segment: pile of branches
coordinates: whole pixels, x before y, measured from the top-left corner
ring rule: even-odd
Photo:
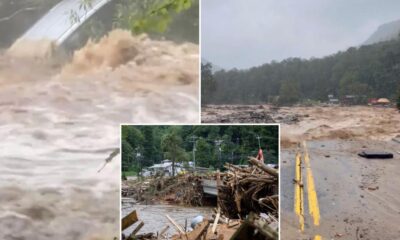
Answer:
[[[189,206],[202,206],[203,200],[203,189],[201,185],[201,177],[190,174],[183,175],[179,175],[174,177],[162,176],[161,175],[147,178],[143,181],[128,182],[122,185],[122,196],[125,197],[133,198],[137,201],[142,202],[150,202],[159,200],[162,201],[166,201]]]
[[[239,218],[244,219],[251,211],[258,214],[262,213],[269,214],[278,219],[279,206],[278,189],[278,183],[279,175],[277,170],[269,167],[255,158],[250,158],[249,161],[250,167],[242,167],[229,164],[225,164],[225,167],[228,171],[221,173],[220,182],[218,185],[218,203],[224,215],[229,218]]]

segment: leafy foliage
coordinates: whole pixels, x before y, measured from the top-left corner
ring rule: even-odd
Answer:
[[[201,89],[202,103],[205,104],[209,102],[212,94],[215,90],[215,83],[214,78],[212,72],[212,65],[209,63],[203,64],[202,62],[201,67]]]
[[[86,14],[92,7],[93,0],[81,0],[79,4],[79,10],[83,10],[85,13]],[[79,23],[80,21],[79,14],[75,11],[71,9],[69,13],[69,16],[71,24]]]
[[[194,0],[149,0],[139,1],[125,0],[117,5],[115,24],[119,27],[129,27],[134,33],[165,32],[172,21],[174,15],[188,9],[192,6]]]
[[[146,33],[156,37],[166,37],[172,40],[179,40],[184,39],[187,41],[198,42],[198,14],[199,0],[143,0],[139,1],[135,0],[117,0],[114,6],[114,16],[112,20],[112,27],[117,28],[128,29],[137,34]],[[94,17],[84,24],[84,31],[93,39],[97,39],[106,33],[107,24]],[[93,0],[81,0],[79,9],[86,12],[92,8]],[[79,22],[79,17],[76,11],[70,10],[69,15],[71,24]]]
[[[299,87],[297,82],[285,81],[283,81],[283,82],[280,89],[279,96],[279,104],[283,105],[288,104],[293,104],[299,101],[300,97]]]
[[[193,149],[195,148],[196,165],[202,167],[217,168],[222,166],[224,162],[228,162],[236,164],[242,164],[246,162],[248,156],[256,156],[258,151],[258,143],[257,136],[260,136],[260,142],[263,149],[266,162],[274,163],[278,162],[278,126],[216,126],[198,125],[196,126],[122,126],[122,163],[124,171],[133,170],[159,163],[164,159],[168,159],[178,162],[182,162],[193,161]],[[135,157],[139,151],[142,158]]]
[[[180,158],[181,162],[185,160],[185,152],[183,148],[181,147],[182,143],[182,138],[178,135],[177,130],[174,129],[162,137],[161,146],[161,147],[164,152],[166,157],[172,160],[172,174],[174,177],[175,173],[175,162]]]
[[[145,16],[132,23],[133,27],[133,32],[139,33],[142,32],[154,31],[158,32],[162,32],[166,31],[167,27],[171,23],[172,17],[171,18],[172,13],[178,13],[183,10],[187,10],[191,5],[191,0],[170,0],[154,6],[152,8]]]
[[[384,97],[396,100],[396,90],[400,80],[400,39],[356,48],[353,47],[344,52],[318,59],[308,59],[291,58],[280,62],[274,62],[245,70],[233,69],[229,71],[218,71],[213,75],[216,85],[216,90],[207,98],[216,104],[253,104],[269,102],[278,96],[280,104],[290,104],[309,99],[321,101],[328,101],[328,95],[332,94],[336,97],[343,98],[347,95],[356,95],[363,99]]]

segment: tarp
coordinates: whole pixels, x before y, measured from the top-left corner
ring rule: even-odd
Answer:
[[[386,98],[381,98],[377,100],[377,103],[391,103],[389,102],[391,101]]]

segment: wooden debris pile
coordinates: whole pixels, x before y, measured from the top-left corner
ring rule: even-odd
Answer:
[[[189,206],[202,206],[203,202],[203,189],[201,185],[201,177],[191,174],[187,174],[183,175],[179,175],[174,177],[157,176],[148,178],[143,181],[124,181],[122,188],[122,197],[134,198],[137,202],[150,202],[158,200],[180,205],[178,204]]]
[[[246,220],[242,222],[240,226],[237,230],[229,239],[234,240],[250,239],[255,240],[279,240],[278,227],[278,220],[273,218],[273,217],[261,214],[262,215],[258,215],[251,212]]]
[[[220,174],[220,180],[218,184],[218,204],[220,207],[223,214],[227,217],[233,219],[237,218],[245,219],[249,212],[270,214],[276,218],[278,218],[279,205],[278,190],[278,183],[279,175],[277,170],[269,167],[255,158],[250,158],[249,161],[250,167],[241,167],[229,164],[225,164],[225,168],[229,171]]]
[[[219,208],[217,212],[211,219],[206,219],[200,223],[190,232],[178,231],[178,233],[171,238],[175,240],[198,240],[202,239],[207,240],[241,240],[245,239],[260,240],[279,240],[278,228],[279,224],[276,218],[272,216],[264,214],[258,215],[252,212],[248,216],[245,220],[235,219],[229,219],[221,215]]]
[[[147,240],[160,239],[193,240],[201,239],[212,240],[233,239],[231,240],[249,239],[278,240],[279,221],[278,216],[279,206],[278,189],[279,175],[277,170],[268,166],[254,158],[250,158],[248,167],[225,164],[226,172],[221,173],[217,172],[212,178],[216,183],[218,191],[217,196],[218,208],[212,216],[206,218],[190,231],[185,224],[183,228],[167,214],[166,217],[170,224],[157,233],[137,234],[144,223],[139,223],[128,239],[140,239]],[[123,197],[134,197],[138,200],[149,199],[163,200],[177,204],[182,204],[194,206],[202,206],[203,194],[202,179],[210,180],[208,176],[199,176],[191,174],[186,174],[173,177],[166,177],[160,176],[148,178],[144,181],[123,183],[122,193]],[[166,233],[170,226],[176,230],[176,234],[170,238]]]

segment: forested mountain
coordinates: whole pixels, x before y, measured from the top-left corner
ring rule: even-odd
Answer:
[[[217,168],[222,166],[224,162],[229,162],[237,164],[246,164],[248,156],[256,156],[259,148],[257,137],[260,137],[260,144],[264,152],[265,163],[278,163],[278,148],[279,144],[278,139],[278,126],[205,126],[122,126],[122,163],[124,171],[137,171],[139,167],[144,167],[159,163],[163,160],[174,158],[178,162],[184,162],[193,161],[193,147],[195,146],[195,155],[197,166],[206,167]]]
[[[342,98],[347,95],[354,95],[362,97],[363,99],[384,97],[392,99],[396,99],[396,92],[399,88],[400,82],[400,38],[395,40],[364,46],[350,48],[346,51],[318,59],[308,59],[290,58],[280,62],[273,62],[245,70],[218,71],[210,78],[209,74],[204,74],[208,79],[202,78],[202,87],[204,99],[202,103],[227,104],[253,104],[277,101],[283,104],[289,104],[308,99],[326,101],[331,93],[336,97]],[[207,66],[202,66],[202,74],[208,70]]]
[[[387,41],[396,39],[399,36],[400,32],[400,19],[396,21],[390,22],[382,25],[378,27],[378,28],[366,41],[363,45],[368,45],[378,43],[383,41]]]

